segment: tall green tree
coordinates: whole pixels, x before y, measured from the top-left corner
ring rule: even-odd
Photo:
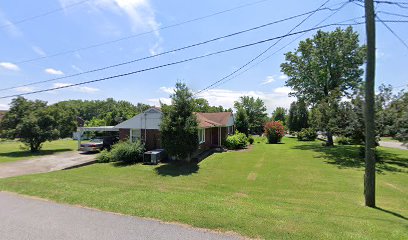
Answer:
[[[281,71],[287,75],[288,79],[285,85],[292,88],[293,92],[290,94],[304,100],[310,106],[321,104],[328,108],[332,108],[332,104],[338,104],[342,97],[350,95],[357,87],[361,85],[363,71],[361,67],[364,62],[365,56],[364,46],[360,46],[357,32],[353,31],[352,26],[345,29],[338,28],[332,32],[319,31],[313,37],[300,42],[298,48],[293,52],[289,52],[285,54],[286,62],[281,64]],[[332,129],[327,126],[327,145],[333,145]],[[324,119],[328,126],[331,115]]]
[[[272,121],[279,121],[283,123],[283,125],[286,125],[286,120],[287,110],[285,108],[281,107],[277,107],[272,114]]]
[[[237,110],[241,109],[245,110],[247,117],[248,115],[249,129],[249,133],[254,134],[262,134],[263,130],[263,127],[265,123],[268,119],[267,118],[266,107],[264,103],[260,98],[256,98],[248,96],[240,96],[239,101],[235,101],[234,106]]]
[[[306,104],[302,101],[296,101],[291,103],[289,110],[287,127],[288,127],[290,132],[296,132],[300,131],[304,128],[310,127],[309,126],[309,117],[308,110]]]
[[[192,97],[192,93],[184,83],[176,83],[175,92],[170,97],[172,101],[172,104],[162,108],[163,113],[162,122],[160,126],[162,143],[164,148],[170,156],[173,156],[180,160],[191,161],[191,156],[198,148],[198,125],[196,117],[193,113],[195,105],[195,101]]]
[[[239,132],[244,133],[247,137],[249,133],[249,122],[248,117],[245,110],[243,108],[239,108],[236,113],[235,120],[235,124],[236,128]]]

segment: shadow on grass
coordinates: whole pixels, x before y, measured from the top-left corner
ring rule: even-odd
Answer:
[[[57,153],[71,151],[73,150],[71,149],[66,148],[67,149],[44,150],[40,150],[39,152],[21,151],[8,152],[0,153],[0,157],[16,158],[20,158],[36,156],[42,156],[51,155]]]
[[[186,176],[191,175],[195,173],[198,173],[199,167],[199,166],[196,162],[188,163],[175,162],[171,162],[171,163],[164,164],[160,166],[159,166],[155,169],[157,174],[163,176],[170,176],[174,177],[181,176]]]
[[[400,214],[393,212],[389,210],[388,210],[378,207],[373,208],[383,212],[387,213],[402,219],[408,221],[408,218]]]
[[[336,165],[340,168],[361,168],[365,166],[364,158],[359,154],[359,146],[337,146],[329,147],[321,146],[317,144],[305,144],[303,145],[298,145],[293,147],[293,149],[314,151],[321,154],[315,157],[318,158],[324,158],[326,163]],[[408,172],[408,158],[404,158],[392,153],[386,152],[382,150],[378,150],[378,154],[381,160],[377,162],[376,167],[378,173],[391,172]]]

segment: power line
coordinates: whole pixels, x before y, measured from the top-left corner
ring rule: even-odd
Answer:
[[[256,30],[269,26],[286,21],[310,14],[315,11],[310,11],[305,13],[304,13],[278,20],[264,24],[251,28],[226,35],[201,42],[193,44],[183,47],[167,51],[161,53],[148,56],[120,63],[99,68],[65,76],[50,79],[46,80],[33,82],[16,86],[4,88],[0,89],[2,91],[23,87],[49,82],[78,76],[90,73],[98,72],[104,70],[121,66],[141,61],[175,52],[184,50],[206,44],[223,39]],[[333,9],[329,8],[321,9],[322,10],[338,11],[341,8]]]
[[[98,72],[104,70],[121,66],[160,56],[180,51],[199,46],[213,42],[223,39],[235,36],[252,31],[290,20],[309,14],[314,11],[311,11],[304,13],[282,19],[271,22],[264,24],[251,28],[226,35],[201,42],[193,44],[183,47],[144,57],[124,62],[95,69],[81,72],[80,73],[72,74],[66,76],[48,79],[46,80],[33,82],[12,87],[2,88],[0,91],[2,91],[24,87],[30,86],[43,83],[51,82],[59,80],[78,76],[90,73]],[[334,9],[330,9],[328,8],[324,10],[336,11],[340,8]]]
[[[7,24],[0,25],[0,28],[9,27],[15,25],[16,25],[29,21],[46,16],[50,15],[63,10],[83,4],[90,1],[91,0],[83,0],[85,1],[81,1],[71,4],[67,5],[64,7],[57,8],[46,12],[40,13],[40,14],[29,17],[19,20],[11,22],[5,23]]]
[[[215,84],[212,88],[218,87],[234,79],[260,64],[268,59],[277,53],[284,49],[288,46],[302,37],[306,34],[306,32],[302,34],[295,38],[291,41],[283,46],[282,47],[271,54],[264,58],[260,61],[254,64],[246,69],[240,73],[235,75],[228,79],[222,82],[219,82],[216,86]],[[326,21],[330,18],[335,14],[341,10],[339,8],[339,10],[333,13],[315,25],[314,26],[314,27],[318,27],[321,24]],[[360,17],[347,20],[340,22],[341,23],[352,21],[353,21],[364,18],[364,16],[362,17]]]
[[[405,46],[408,50],[408,45],[396,32],[392,30],[392,28],[387,25],[384,21],[377,16],[376,17],[391,33]]]
[[[408,17],[408,15],[406,15],[395,13],[384,11],[377,11],[377,13],[379,13],[395,16],[404,17]]]
[[[281,41],[281,39],[280,39],[267,48],[262,52],[240,67],[231,73],[222,78],[218,80],[201,90],[200,90],[192,95],[194,96],[200,94],[200,93],[209,89],[219,83],[232,76],[236,73],[250,64],[263,55],[267,52],[273,47]],[[320,6],[311,13],[304,19],[289,31],[288,34],[289,34],[302,24],[313,15],[320,9],[325,5],[331,0],[327,0]],[[347,2],[343,4],[343,6],[348,3],[349,2]]]
[[[4,96],[0,97],[0,99],[15,97],[20,96],[29,95],[37,93],[52,91],[86,84],[103,81],[116,78],[132,75],[139,73],[153,70],[174,65],[177,65],[185,62],[189,62],[195,60],[232,51],[268,42],[283,38],[290,36],[312,31],[322,28],[333,26],[343,26],[346,24],[336,23],[329,24],[319,27],[311,28],[293,33],[289,33],[284,35],[263,40],[243,45],[228,49],[215,52],[194,57],[178,61],[165,64],[143,69],[112,76],[91,80],[63,86],[51,88],[35,91],[24,93],[12,95]],[[353,25],[359,25],[365,23],[354,23]]]
[[[102,42],[86,46],[68,50],[62,51],[48,55],[29,59],[19,61],[14,63],[21,64],[35,61],[59,56],[78,52],[107,45],[134,38],[140,37],[149,34],[153,33],[159,30],[163,30],[176,27],[190,23],[202,20],[233,11],[243,8],[251,6],[265,2],[270,0],[261,0],[259,1],[251,2],[228,9],[217,12],[207,15],[200,17],[195,18],[181,22],[173,24],[160,27],[156,29],[143,32],[142,33],[134,34],[119,38],[112,40]]]

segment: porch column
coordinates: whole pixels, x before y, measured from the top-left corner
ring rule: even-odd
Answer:
[[[132,143],[132,129],[129,129],[129,142]]]
[[[221,146],[221,127],[218,127],[218,139],[219,137],[218,145]]]

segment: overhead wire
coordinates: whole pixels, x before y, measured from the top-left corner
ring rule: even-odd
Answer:
[[[100,42],[82,47],[66,50],[47,55],[19,61],[13,62],[16,64],[22,64],[55,57],[79,52],[99,47],[119,42],[130,39],[136,38],[156,32],[160,30],[164,30],[184,25],[190,23],[199,21],[216,16],[230,12],[247,7],[262,3],[271,0],[261,0],[244,4],[231,8],[220,11],[203,16],[191,19],[177,23],[168,25],[165,25],[152,30],[130,35],[123,37],[107,41]]]
[[[190,58],[182,60],[160,65],[129,72],[125,73],[92,80],[85,81],[73,84],[56,87],[34,91],[24,93],[16,94],[5,96],[0,97],[0,99],[15,97],[29,95],[38,93],[51,91],[83,85],[96,82],[104,81],[110,79],[118,78],[126,76],[133,75],[139,73],[153,70],[170,66],[192,61],[195,60],[200,59],[219,54],[229,52],[248,47],[272,41],[290,36],[312,31],[322,28],[334,26],[343,26],[346,24],[338,23],[332,23],[334,24],[329,24],[322,26],[308,29],[296,32],[292,32],[284,35],[246,44],[231,48],[210,53]],[[359,23],[347,24],[348,25],[360,25],[365,23],[363,22]]]
[[[80,76],[86,74],[97,72],[133,63],[149,59],[168,54],[173,53],[184,50],[199,46],[213,42],[242,34],[256,30],[276,24],[294,19],[310,14],[315,11],[310,11],[303,13],[299,14],[289,17],[281,19],[264,24],[254,27],[236,32],[218,37],[185,46],[183,47],[170,50],[160,53],[140,58],[135,59],[128,61],[106,66],[73,74],[68,75],[49,79],[45,80],[28,83],[10,87],[2,88],[0,90],[1,91],[9,90],[24,87],[45,83]],[[325,10],[336,11],[340,8],[335,9],[327,8],[318,10],[320,11]]]
[[[195,96],[211,88],[217,84],[229,78],[238,72],[242,69],[251,64],[251,63],[255,61],[266,53],[277,44],[282,40],[280,39],[279,39],[259,54],[240,67],[229,74],[216,81],[204,88],[194,93],[193,96]],[[324,7],[330,0],[327,0],[321,5],[300,22],[291,29],[288,33],[289,34],[302,24],[312,16],[320,9]],[[348,4],[348,2],[346,2],[342,4]]]
[[[81,5],[85,3],[91,1],[89,0],[85,0],[81,1],[66,5],[66,6],[58,8],[32,16],[22,19],[16,21],[12,21],[5,23],[7,24],[0,25],[0,28],[3,28],[12,26],[20,24],[26,22],[43,17],[53,14],[57,12],[65,10],[76,6]]]

